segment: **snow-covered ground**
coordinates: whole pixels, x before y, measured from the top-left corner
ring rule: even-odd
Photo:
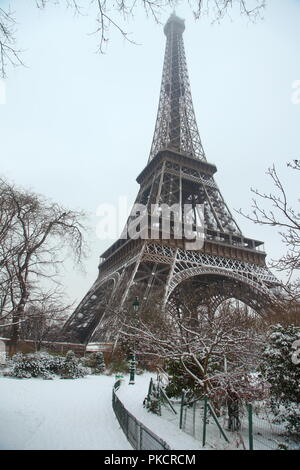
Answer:
[[[122,431],[112,409],[112,390],[115,380],[115,376],[88,376],[82,379],[70,380],[55,379],[51,380],[35,379],[20,379],[4,377],[0,377],[0,449],[21,450],[72,450],[79,449],[88,450],[92,449],[111,450],[133,450]],[[178,425],[148,412],[144,409],[142,403],[147,393],[151,374],[145,373],[136,377],[136,385],[128,385],[128,377],[125,377],[117,394],[127,408],[140,421],[156,434],[168,443],[172,449],[200,449],[200,443],[178,429]]]
[[[58,378],[53,380],[33,379],[19,379],[0,376],[0,449],[19,450],[94,450],[133,450],[119,425],[112,408],[112,389],[115,382],[115,376],[88,376],[84,378],[72,380],[63,380]],[[129,385],[128,375],[123,378],[122,384],[117,394],[127,410],[133,414],[137,419],[168,444],[171,449],[178,450],[202,450],[201,436],[196,439],[179,429],[179,415],[174,415],[164,409],[162,417],[149,413],[143,406],[143,402],[148,390],[151,374],[146,373],[136,376],[135,385]],[[208,426],[206,449],[218,448],[216,449],[237,448],[234,442],[228,445],[218,437],[220,433]],[[270,449],[270,443],[261,440],[256,442],[256,427],[254,431],[255,449]],[[242,437],[247,441],[247,433]]]
[[[0,449],[13,450],[92,450],[96,449],[113,450],[133,449],[120,428],[111,406],[112,388],[115,380],[114,376],[88,376],[82,379],[70,380],[63,380],[58,378],[53,380],[34,379],[20,379],[0,377]]]
[[[143,406],[143,401],[147,394],[151,376],[155,377],[149,373],[145,373],[141,375],[136,375],[134,385],[129,385],[127,376],[123,381],[120,388],[117,393],[119,398],[127,410],[132,414],[142,423],[169,445],[171,449],[178,450],[187,450],[202,449],[200,441],[195,439],[179,429],[179,415],[170,416],[167,420],[166,417],[161,417],[147,411]]]

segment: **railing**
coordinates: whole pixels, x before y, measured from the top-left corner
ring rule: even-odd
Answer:
[[[225,443],[229,444],[229,439],[223,428],[221,420],[218,417],[212,405],[206,396],[201,399],[190,401],[186,401],[185,396],[185,392],[183,392],[181,397],[180,416],[179,426],[183,431],[197,439],[202,441],[203,447],[207,444],[214,446],[215,443],[222,448]]]
[[[262,400],[251,403],[231,402],[225,401],[215,410],[212,402],[205,396],[190,401],[187,394],[183,389],[181,399],[171,399],[166,395],[167,376],[162,381],[162,375],[158,374],[156,381],[151,378],[149,385],[147,398],[145,402],[148,410],[160,415],[162,419],[171,422],[183,431],[202,443],[203,448],[206,445],[214,449],[272,450],[300,450],[299,436],[290,433],[287,428],[288,422],[279,422],[275,415],[271,411],[267,401]]]
[[[244,404],[239,403],[238,407],[229,414],[228,405],[223,404],[220,409],[217,417],[212,405],[206,397],[191,401],[185,400],[185,392],[183,392],[180,403],[172,401],[172,405],[176,409],[179,420],[179,428],[184,432],[199,440],[204,445],[217,449],[227,449],[231,448],[247,450],[300,450],[299,438],[289,433],[286,428],[286,423],[276,421],[276,417],[271,412],[264,401]],[[174,419],[174,414],[169,405],[158,392],[155,397],[162,397],[159,401],[160,409],[160,414],[163,419],[177,423]],[[150,382],[149,391],[151,392],[155,386]]]
[[[123,404],[118,397],[116,393],[121,384],[121,380],[119,380],[114,384],[112,398],[112,406],[115,414],[121,427],[129,442],[130,442],[134,449],[139,450],[166,450],[170,449],[166,442],[161,439],[157,436],[139,421],[130,413],[128,412]]]

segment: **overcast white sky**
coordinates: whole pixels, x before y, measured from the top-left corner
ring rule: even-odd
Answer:
[[[86,275],[73,270],[72,264],[66,266],[63,281],[70,299],[79,302],[96,278],[99,256],[113,241],[97,239],[95,232],[97,222],[96,211],[99,204],[117,202],[119,197],[127,197],[132,203],[139,188],[134,180],[146,164],[151,144],[157,109],[165,43],[162,27],[147,19],[141,10],[127,27],[139,45],[128,44],[111,30],[110,43],[105,55],[96,54],[97,38],[90,33],[95,29],[94,16],[75,17],[63,6],[50,6],[42,12],[37,9],[33,0],[0,1],[1,6],[12,4],[18,23],[18,43],[24,51],[22,57],[27,67],[8,68],[6,104],[0,105],[0,138],[1,174],[12,180],[72,209],[83,209],[89,213],[92,232],[90,243],[91,253],[86,263]],[[208,160],[216,164],[218,169],[216,179],[223,195],[231,210],[242,208],[247,212],[251,203],[250,186],[269,192],[272,186],[265,172],[274,162],[288,189],[292,203],[299,197],[299,184],[296,174],[286,168],[286,161],[300,157],[299,127],[300,119],[300,104],[292,104],[292,84],[300,78],[300,0],[269,0],[264,20],[253,24],[236,14],[214,26],[208,18],[195,22],[187,2],[175,12],[186,20],[184,38],[194,105],[199,129]],[[236,214],[237,222],[246,236],[265,241],[268,259],[277,257],[283,250],[280,238],[274,230],[254,225]],[[171,11],[166,11],[161,21],[166,21]]]

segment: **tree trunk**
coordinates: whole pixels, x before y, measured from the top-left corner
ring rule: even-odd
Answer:
[[[9,344],[8,353],[10,357],[16,354],[18,347],[18,342],[20,338],[20,321],[24,312],[24,307],[21,303],[17,308],[12,318],[12,323],[10,340]]]

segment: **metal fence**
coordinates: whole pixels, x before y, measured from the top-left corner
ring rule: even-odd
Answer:
[[[116,393],[121,384],[121,380],[117,380],[113,388],[112,401],[113,409],[120,425],[129,442],[130,442],[134,449],[139,450],[167,450],[171,448],[161,439],[157,436],[139,421],[129,412],[128,412],[123,404],[118,397]]]
[[[183,392],[181,400],[170,400],[160,388],[160,382],[155,384],[151,380],[148,395],[152,395],[161,402],[158,410],[163,419],[173,423],[186,433],[198,440],[201,444],[216,449],[268,450],[300,449],[300,442],[286,431],[286,423],[278,423],[265,401],[238,405],[237,414],[229,415],[226,403],[216,412],[211,402],[206,398],[190,401]]]
[[[300,444],[299,440],[287,431],[285,422],[277,422],[273,413],[269,409],[263,401],[249,404],[240,407],[240,435],[247,438],[249,442],[249,450],[281,450],[300,449]]]
[[[214,448],[220,448],[218,449],[227,448],[230,444],[230,439],[224,429],[224,423],[222,415],[217,416],[217,415],[212,405],[206,397],[202,400],[185,401],[185,394],[183,393],[181,401],[179,427],[185,432],[200,441],[201,441],[203,446],[208,445]]]
[[[209,447],[220,449],[269,450],[300,449],[300,442],[287,432],[285,423],[277,423],[274,416],[269,410],[264,402],[244,404],[239,406],[239,411],[233,431],[228,414],[227,406],[221,407],[217,416],[215,415],[213,407],[209,402],[205,405],[205,400],[197,400],[192,402],[188,402],[182,401],[180,408],[180,416],[179,427],[185,432]],[[163,410],[162,415],[167,413]]]

